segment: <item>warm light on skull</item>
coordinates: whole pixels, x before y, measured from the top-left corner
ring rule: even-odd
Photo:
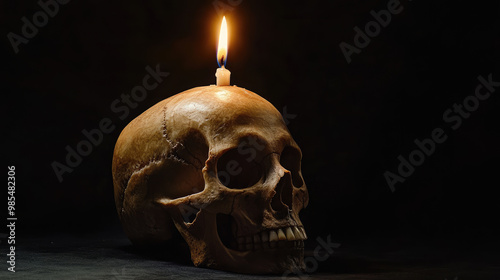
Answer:
[[[238,87],[218,87],[212,86],[195,88],[176,95],[157,104],[132,121],[122,132],[116,144],[113,161],[113,174],[116,206],[126,234],[136,244],[160,244],[168,240],[178,231],[190,247],[192,261],[196,265],[243,273],[281,273],[285,271],[304,268],[303,255],[303,241],[307,238],[298,213],[308,204],[308,192],[301,174],[301,151],[289,133],[279,112],[268,102],[256,94]]]

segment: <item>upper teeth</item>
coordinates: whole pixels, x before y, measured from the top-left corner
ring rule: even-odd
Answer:
[[[241,249],[247,249],[265,247],[263,248],[269,247],[273,248],[276,247],[276,242],[281,241],[302,241],[307,239],[307,236],[303,227],[292,226],[288,227],[270,230],[265,230],[259,233],[252,236],[240,237],[237,239],[238,247]]]

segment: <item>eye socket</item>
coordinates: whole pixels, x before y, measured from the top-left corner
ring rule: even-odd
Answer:
[[[291,172],[293,185],[298,188],[302,187],[305,183],[299,173],[301,166],[301,154],[299,150],[290,146],[285,147],[280,156],[280,163],[283,167]]]
[[[241,152],[236,148],[226,152],[218,159],[217,166],[217,175],[220,182],[228,188],[237,189],[242,189],[253,186],[255,184],[261,179],[263,174],[261,166],[250,156]]]

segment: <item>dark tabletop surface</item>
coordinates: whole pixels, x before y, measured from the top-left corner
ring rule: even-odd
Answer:
[[[340,243],[326,261],[317,261],[317,268],[312,267],[313,263],[309,263],[311,273],[298,276],[264,276],[242,275],[220,271],[195,267],[191,264],[177,261],[171,257],[166,259],[158,255],[147,254],[137,251],[121,232],[114,231],[96,234],[51,234],[35,237],[22,237],[17,239],[16,256],[16,273],[8,272],[6,263],[0,274],[0,279],[167,279],[339,279],[435,279],[439,280],[472,279],[500,279],[500,259],[497,254],[498,244],[485,245],[484,241],[477,245],[454,243],[444,245],[406,240],[391,241],[381,240],[359,240],[355,243],[351,242]],[[314,248],[318,243],[310,237],[306,244],[306,257],[312,260]],[[3,238],[2,249],[6,245]]]

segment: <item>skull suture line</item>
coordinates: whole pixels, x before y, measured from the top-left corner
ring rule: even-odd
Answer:
[[[130,123],[122,132],[116,144],[113,159],[113,176],[116,207],[125,232],[134,244],[161,244],[170,239],[177,229],[189,246],[194,265],[242,273],[281,273],[289,270],[304,269],[303,254],[303,241],[307,238],[298,214],[308,203],[308,192],[301,174],[301,151],[291,136],[278,110],[266,100],[253,92],[234,86],[219,87],[210,86],[191,89],[164,100],[146,111]]]

